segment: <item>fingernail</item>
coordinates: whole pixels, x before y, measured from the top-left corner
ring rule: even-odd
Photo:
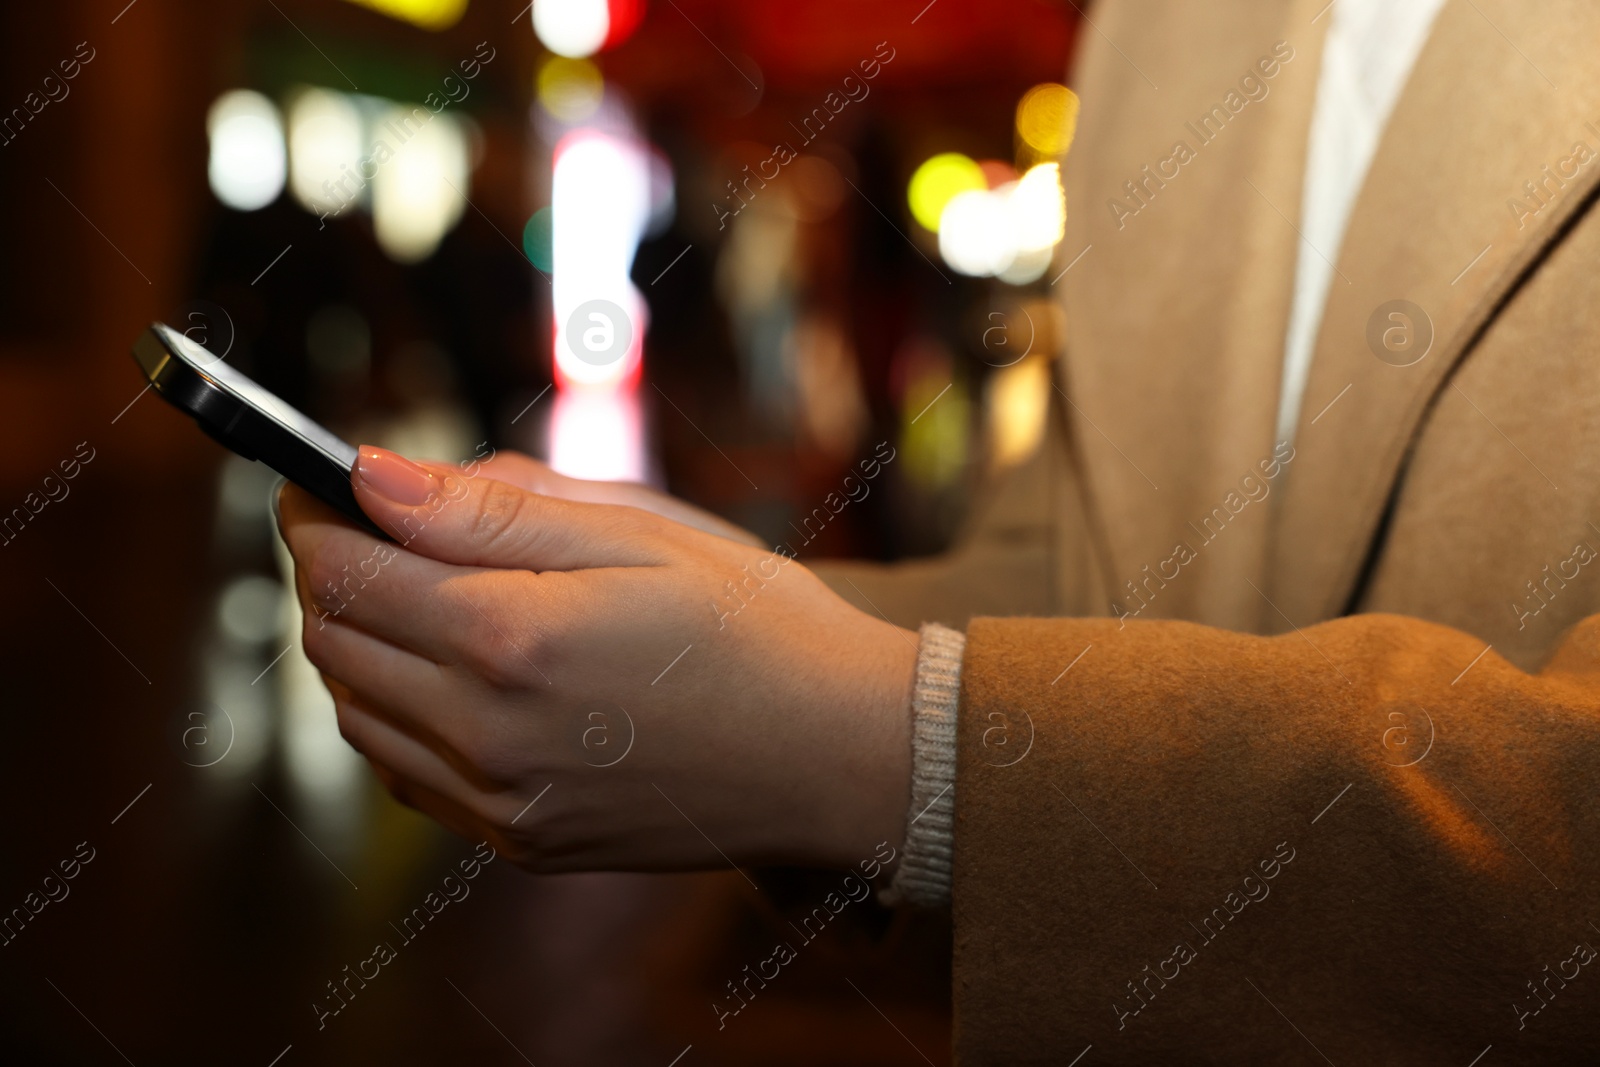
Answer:
[[[433,475],[422,467],[395,453],[375,446],[361,445],[355,473],[366,488],[397,503],[405,505],[419,505],[427,501],[437,488]]]

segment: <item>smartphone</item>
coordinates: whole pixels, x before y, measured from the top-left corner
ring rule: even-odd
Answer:
[[[179,331],[155,322],[135,342],[132,353],[152,388],[168,402],[191,416],[209,436],[245,459],[262,462],[366,530],[388,540],[388,536],[359,508],[349,479],[358,457],[357,449],[289,405]]]

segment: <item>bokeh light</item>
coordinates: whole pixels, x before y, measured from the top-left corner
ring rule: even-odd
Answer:
[[[637,142],[592,130],[581,130],[569,135],[556,147],[552,181],[552,307],[556,327],[555,364],[562,385],[609,387],[637,375],[646,305],[630,277],[634,256],[650,215],[649,163]],[[578,357],[580,338],[567,336],[571,317],[595,301],[609,305],[605,315],[626,317],[631,346],[616,359],[591,360]],[[612,327],[620,331],[626,324],[613,320]],[[580,316],[580,325],[590,321],[586,313]]]
[[[941,216],[952,199],[963,192],[985,190],[989,185],[980,164],[962,153],[949,152],[933,156],[918,167],[913,174],[908,187],[908,203],[914,219],[927,230],[934,231],[939,229]]]
[[[992,189],[965,190],[948,202],[938,224],[940,254],[949,266],[960,273],[978,277],[996,276],[1011,284],[1024,284],[1040,277],[1048,265],[1054,247],[1064,234],[1065,202],[1057,163],[1044,163],[1031,168],[1021,179]]]
[[[339,214],[352,201],[364,201],[361,179],[357,171],[363,143],[361,114],[354,102],[344,94],[325,89],[311,88],[295,93],[288,107],[289,187],[296,200],[307,210],[317,213]]]
[[[1056,157],[1065,153],[1073,138],[1077,121],[1079,100],[1076,95],[1063,84],[1045,83],[1034,87],[1025,94],[1018,105],[1015,118],[1017,134],[1026,145],[1041,157]]]
[[[209,143],[208,179],[212,191],[222,203],[237,210],[248,211],[260,208],[274,201],[284,188],[287,162],[282,121],[276,106],[262,94],[248,90],[234,90],[221,95],[209,109],[207,121]]]
[[[1017,169],[1009,163],[999,160],[980,160],[979,166],[984,175],[987,188],[992,190],[1017,181],[1019,176]]]
[[[606,0],[534,0],[532,7],[532,20],[537,37],[546,48],[561,56],[578,59],[594,54],[606,44],[611,28],[611,19]]]
[[[469,148],[465,128],[451,116],[440,114],[424,125],[386,162],[377,166],[371,182],[374,231],[379,244],[389,256],[402,263],[416,262],[429,256],[464,211],[469,169]],[[401,104],[393,109],[388,120],[394,124],[415,110]]]
[[[951,376],[949,359],[919,359],[911,369],[900,407],[902,422],[900,441],[905,472],[912,483],[926,490],[935,490],[952,485],[961,477],[970,455],[972,400],[966,381]]]
[[[983,423],[988,429],[987,459],[995,468],[1016,465],[1034,453],[1044,436],[1050,396],[1050,359],[1043,353],[1033,353],[1015,364],[997,369],[988,384],[985,396],[986,416]]]
[[[637,29],[644,16],[645,0],[608,0],[607,7],[609,19],[609,30],[602,45],[603,49],[611,48],[622,42]]]
[[[595,64],[585,59],[575,59],[555,54],[547,59],[536,76],[536,96],[544,110],[559,121],[570,124],[582,122],[595,114],[604,96],[604,79]]]
[[[980,189],[960,192],[947,203],[938,223],[939,249],[942,257],[950,267],[960,273],[977,277],[996,276],[1009,265],[1015,254],[1015,242],[1011,233],[1011,222],[1004,195]]]
[[[562,390],[554,398],[549,429],[549,461],[552,468],[568,476],[594,480],[644,481],[647,477],[642,418],[637,394],[627,390]]]
[[[444,30],[456,24],[465,12],[469,0],[349,0],[355,3],[396,19],[433,31]]]
[[[1019,250],[1049,250],[1064,236],[1066,216],[1064,193],[1061,185],[1059,164],[1052,162],[1034,166],[1019,180],[1009,193]]]
[[[553,269],[552,242],[553,213],[550,206],[537,209],[524,226],[522,242],[524,252],[530,261],[538,270],[548,273]]]

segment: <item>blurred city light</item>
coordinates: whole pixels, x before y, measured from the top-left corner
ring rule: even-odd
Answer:
[[[274,201],[284,188],[286,173],[286,155],[283,126],[277,107],[262,94],[249,90],[233,90],[218,97],[208,112],[207,129],[209,140],[208,180],[213,193],[228,207],[243,211],[258,209]]]
[[[1026,93],[1018,104],[1015,121],[1017,134],[1024,144],[1040,157],[1053,158],[1063,154],[1069,146],[1075,132],[1079,102],[1077,96],[1063,84],[1045,83],[1034,87]]]
[[[429,256],[464,211],[471,167],[471,149],[466,121],[417,105],[371,96],[358,96],[321,88],[306,88],[293,93],[288,111],[289,185],[296,200],[307,210],[326,218],[338,217],[353,207],[372,211],[375,237],[384,252],[399,263],[415,263]]]
[[[552,258],[552,239],[553,213],[549,205],[536,210],[524,226],[522,242],[525,255],[538,270],[547,273],[553,269]]]
[[[456,24],[465,12],[469,0],[349,0],[355,3],[396,19],[410,23],[424,29],[435,31],[446,29]]]
[[[631,264],[650,215],[649,163],[642,149],[632,141],[589,129],[571,133],[555,147],[551,197],[552,300],[555,331],[555,368],[563,386],[614,386],[637,375],[645,320],[645,303],[630,279]],[[613,351],[612,346],[626,338],[626,347]]]
[[[638,26],[644,14],[644,0],[535,0],[532,4],[532,20],[536,35],[545,47],[561,56],[580,59],[616,45],[627,38]]]
[[[1040,278],[1048,266],[1055,246],[1064,235],[1066,214],[1064,193],[1060,179],[1059,164],[1051,162],[1034,166],[1006,192],[1006,196],[1016,247],[1010,262],[998,272],[999,278],[1011,284],[1024,284]]]
[[[627,389],[604,390],[558,391],[554,401],[549,429],[549,461],[552,468],[569,476],[595,480],[644,481],[647,475],[641,413],[637,394]]]
[[[592,116],[600,106],[604,93],[604,80],[595,64],[585,59],[575,59],[555,55],[548,58],[540,68],[536,78],[536,96],[544,110],[563,123],[572,124],[581,122]]]
[[[935,340],[912,341],[896,355],[895,368],[901,391],[899,410],[901,415],[900,446],[906,475],[912,484],[934,492],[959,481],[970,454],[972,402],[967,383],[954,374],[954,361],[947,348]]]
[[[607,7],[609,22],[609,30],[601,48],[607,49],[618,45],[637,29],[644,16],[645,0],[608,0]]]
[[[348,95],[325,89],[309,88],[294,94],[288,108],[289,188],[296,199],[307,211],[336,213],[352,198],[361,199],[362,182],[357,170],[363,146],[363,125],[360,110]],[[343,182],[343,192],[337,187]]]
[[[246,574],[235,578],[225,586],[218,600],[217,619],[219,629],[229,639],[243,645],[265,644],[280,633],[279,607],[284,591],[277,581],[264,575]]]
[[[1064,233],[1065,208],[1058,163],[1044,163],[1031,168],[1021,179],[990,190],[968,190],[957,194],[947,204],[938,224],[939,250],[949,267],[961,273],[977,277],[999,277],[1010,284],[1024,284],[1040,277],[1049,264],[1052,250]]]
[[[1014,166],[1004,161],[992,159],[979,161],[979,167],[983,174],[987,188],[993,190],[1018,180],[1019,174]]]
[[[1042,353],[1034,353],[1015,364],[998,368],[987,384],[985,425],[988,429],[988,458],[993,469],[1012,466],[1031,456],[1044,438],[1050,393],[1050,359]]]
[[[611,27],[611,19],[606,0],[534,0],[532,7],[533,26],[541,43],[551,51],[568,58],[584,58],[600,50],[606,43]]]
[[[1028,170],[1009,193],[1019,250],[1048,250],[1061,240],[1064,234],[1066,215],[1064,193],[1061,185],[1059,164],[1053,162],[1038,165]]]
[[[963,154],[951,152],[937,155],[922,163],[913,174],[908,187],[908,202],[913,218],[928,231],[938,231],[943,212],[952,199],[963,192],[983,190],[989,186],[980,164]]]
[[[422,126],[387,162],[376,167],[372,180],[372,207],[375,235],[384,251],[400,263],[412,263],[427,258],[462,214],[469,169],[469,146],[463,126],[449,115],[439,114]],[[402,105],[391,110],[388,123],[402,122],[414,110]]]
[[[957,272],[976,277],[995,276],[1008,267],[1015,256],[1016,247],[1004,193],[985,190],[962,191],[948,201],[938,222],[939,250],[946,263]]]

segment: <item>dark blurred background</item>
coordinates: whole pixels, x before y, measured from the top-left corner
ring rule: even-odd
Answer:
[[[799,525],[881,441],[898,450],[866,499],[850,505],[799,553],[893,560],[943,549],[985,483],[1037,442],[1049,389],[1046,367],[1059,324],[1049,293],[1062,268],[1058,159],[1077,105],[1062,84],[1078,12],[1054,0],[798,0],[784,5],[711,0],[278,0],[101,0],[0,9],[0,574],[4,658],[0,900],[0,1056],[26,1063],[947,1063],[949,1033],[948,924],[855,905],[723,1029],[711,1005],[838,881],[834,872],[763,872],[759,891],[736,875],[530,877],[495,861],[411,940],[395,928],[473,849],[392,801],[337,735],[329,698],[297,647],[298,622],[268,507],[272,473],[229,455],[142,385],[128,348],[150,320],[168,321],[344,436],[430,458],[465,458],[486,445],[526,450],[579,477],[645,479],[797,548]],[[609,363],[575,359],[567,334],[599,299],[633,340]],[[381,940],[399,951],[367,984],[346,980]]]

